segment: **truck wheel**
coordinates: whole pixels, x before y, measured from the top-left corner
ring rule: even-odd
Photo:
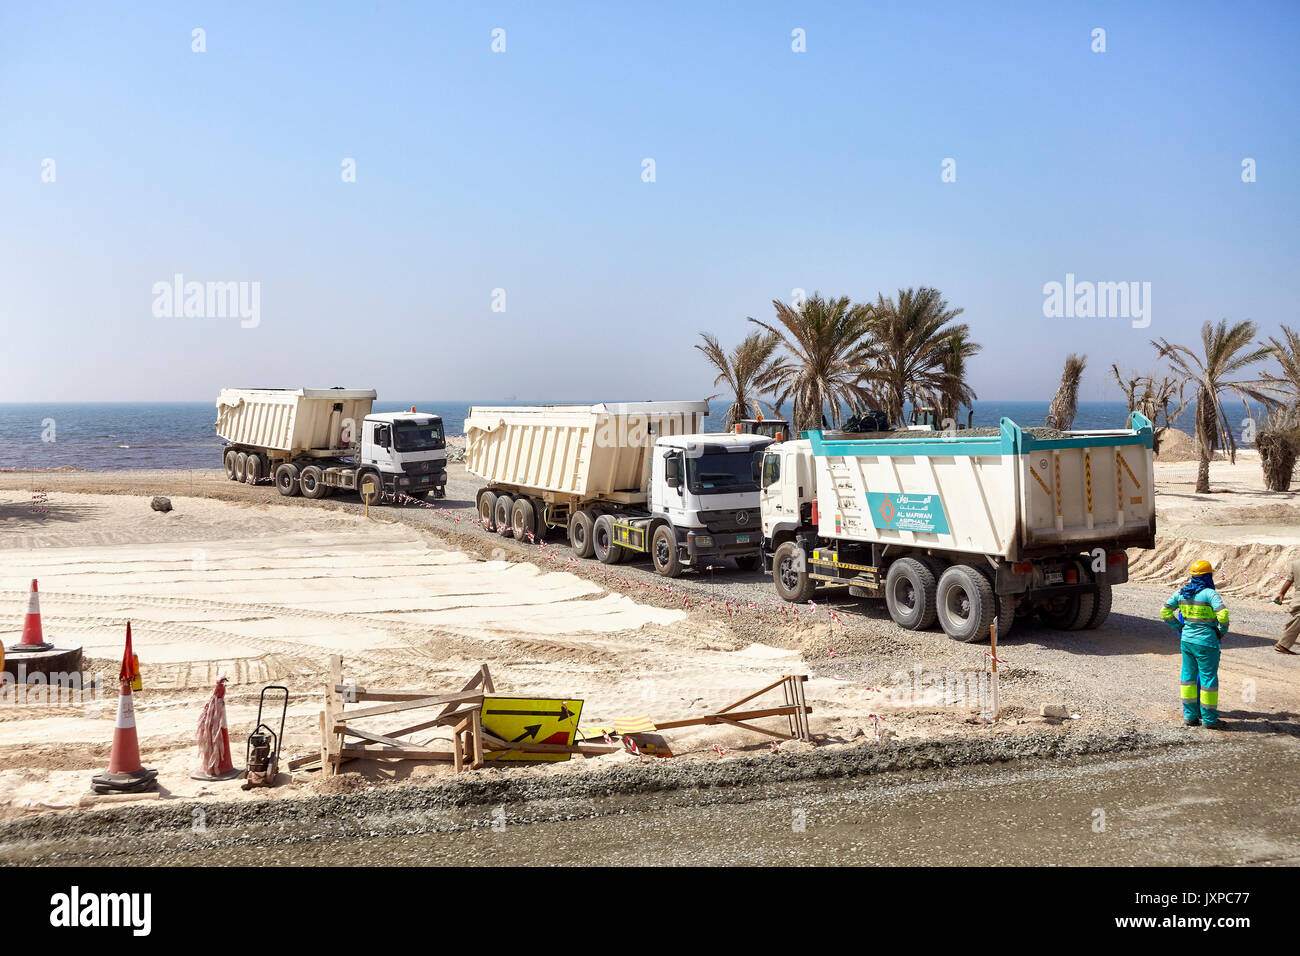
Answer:
[[[358,475],[357,482],[357,491],[363,502],[370,504],[378,504],[382,498],[383,492],[383,480],[377,472],[367,470]]]
[[[583,510],[573,512],[570,518],[568,528],[568,535],[570,546],[579,558],[589,559],[594,556],[593,534],[594,530],[594,518],[590,511]]]
[[[742,555],[734,558],[737,568],[742,571],[751,572],[758,568],[759,556],[751,554],[752,555]]]
[[[277,490],[283,496],[289,497],[296,496],[301,493],[298,470],[296,466],[290,463],[283,463],[276,469],[274,477]]]
[[[615,542],[614,535],[613,518],[608,515],[601,515],[595,522],[593,529],[592,539],[595,556],[602,564],[611,565],[619,563],[624,558],[624,549]]]
[[[811,599],[816,589],[816,580],[809,577],[802,550],[796,542],[788,541],[778,547],[773,557],[773,580],[776,593],[785,601],[802,603]]]
[[[497,496],[493,491],[485,490],[480,494],[478,501],[478,515],[481,525],[489,532],[495,531],[495,522],[494,518]]]
[[[263,459],[261,455],[257,454],[250,454],[247,459],[246,468],[246,480],[248,484],[253,485],[257,484],[263,476],[265,471]]]
[[[445,486],[441,485],[434,488],[434,497],[438,499],[445,498],[446,494]]]
[[[932,626],[936,616],[937,585],[934,573],[928,565],[915,558],[902,558],[890,564],[885,583],[885,598],[888,611],[895,623],[908,630],[922,630]]]
[[[939,580],[937,590],[937,612],[940,625],[950,638],[967,643],[988,637],[990,625],[996,616],[996,603],[993,587],[980,571],[967,565],[953,565],[946,570]]]
[[[511,509],[511,529],[514,537],[520,541],[527,541],[532,534],[536,541],[534,507],[529,499],[523,497],[514,500]]]
[[[1096,597],[1094,612],[1090,620],[1084,625],[1084,629],[1096,629],[1103,625],[1108,617],[1112,606],[1112,584],[1101,582],[1097,584],[1098,590]]]
[[[223,456],[223,461],[226,474],[229,480],[236,480],[236,462],[237,452],[233,449],[227,449]]]
[[[995,605],[997,609],[996,619],[998,627],[997,632],[999,641],[1011,632],[1017,615],[1017,609],[1021,599],[1021,594],[997,594],[995,590]],[[979,570],[992,585],[996,587],[996,577],[993,569],[985,565],[980,565]]]
[[[299,480],[302,493],[305,497],[315,500],[323,499],[328,494],[328,488],[323,481],[323,473],[321,467],[314,465],[308,465],[301,470]]]
[[[496,532],[505,537],[513,537],[513,529],[511,523],[511,516],[514,500],[509,495],[503,494],[498,496],[494,508],[494,523]]]
[[[652,536],[651,551],[652,561],[656,573],[662,576],[672,578],[680,576],[682,569],[675,532],[671,525],[661,524],[656,527]]]
[[[235,477],[236,481],[243,482],[246,476],[248,456],[246,452],[241,451],[236,453],[235,464]]]

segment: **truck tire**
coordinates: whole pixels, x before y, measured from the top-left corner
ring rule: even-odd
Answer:
[[[549,530],[545,520],[546,504],[542,499],[535,498],[531,499],[534,516],[533,529],[535,543],[540,544],[544,543]]]
[[[240,451],[236,453],[235,464],[235,477],[236,481],[241,482],[245,481],[248,456],[246,452]]]
[[[265,461],[260,454],[255,453],[248,455],[246,466],[246,480],[248,484],[255,485],[264,477],[266,469],[265,466]]]
[[[1002,595],[995,592],[995,605],[997,609],[996,619],[998,627],[997,632],[999,641],[1010,633],[1014,625],[1021,596],[1017,594]],[[996,576],[994,570],[986,565],[980,565],[979,570],[994,587],[996,587]]]
[[[953,565],[948,568],[939,579],[937,590],[937,610],[940,626],[951,639],[967,643],[986,638],[997,611],[994,590],[987,578],[978,569],[965,565]]]
[[[753,572],[758,566],[759,556],[752,554],[750,555],[742,555],[735,558],[734,559],[738,569],[747,572]]]
[[[580,510],[573,513],[570,518],[568,526],[568,537],[571,548],[579,558],[589,559],[594,556],[594,548],[593,539],[595,518],[590,511]]]
[[[509,494],[499,494],[494,507],[494,521],[496,532],[504,537],[513,537],[513,531],[511,523],[511,516],[514,500]]]
[[[885,598],[888,611],[895,623],[908,630],[922,630],[930,627],[936,619],[937,583],[933,571],[927,564],[915,558],[902,558],[890,564],[885,583]]]
[[[277,490],[282,496],[290,497],[299,495],[301,491],[297,466],[290,463],[283,463],[276,469],[274,477]]]
[[[498,495],[490,490],[485,490],[480,493],[478,500],[478,515],[481,525],[489,532],[495,531],[495,507]]]
[[[595,522],[593,527],[592,540],[595,556],[601,563],[608,565],[618,564],[624,558],[624,549],[615,541],[614,536],[613,518],[609,515],[601,515]]]
[[[237,453],[234,449],[227,449],[223,456],[223,462],[227,478],[232,481],[236,480],[236,470],[235,466]]]
[[[536,519],[535,510],[532,503],[529,499],[522,497],[514,500],[511,509],[511,529],[514,537],[520,541],[529,541],[531,534],[533,543],[536,543],[535,519]]]
[[[681,575],[682,568],[675,531],[670,524],[659,524],[653,532],[651,542],[651,553],[652,561],[656,574],[673,579]]]
[[[1112,606],[1112,585],[1101,581],[1097,586],[1098,590],[1095,603],[1094,611],[1090,620],[1084,625],[1084,629],[1095,629],[1101,627],[1108,617]]]
[[[324,485],[322,468],[315,465],[309,465],[302,468],[299,477],[299,483],[303,496],[315,500],[325,499],[328,493],[328,486]]]
[[[377,504],[382,500],[384,488],[382,477],[375,471],[366,469],[357,475],[357,491],[362,501],[371,504]]]
[[[787,541],[778,547],[773,558],[773,581],[776,592],[785,601],[803,603],[811,599],[816,591],[816,581],[808,575],[806,563],[803,557],[802,549],[795,541]]]

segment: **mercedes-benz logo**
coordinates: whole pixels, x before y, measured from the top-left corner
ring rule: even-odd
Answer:
[[[749,519],[748,511],[737,511],[736,518],[737,525],[746,525]]]

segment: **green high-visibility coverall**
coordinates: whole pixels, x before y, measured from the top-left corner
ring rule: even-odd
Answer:
[[[1205,726],[1212,726],[1218,722],[1218,670],[1221,641],[1228,631],[1229,611],[1215,589],[1206,587],[1197,591],[1189,598],[1183,597],[1181,590],[1172,594],[1161,609],[1161,618],[1180,634],[1182,658],[1180,693],[1185,721],[1199,721]]]

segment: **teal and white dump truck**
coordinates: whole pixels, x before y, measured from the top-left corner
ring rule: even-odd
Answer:
[[[758,466],[760,457],[772,439],[762,435],[701,433],[708,402],[646,402],[574,405],[471,407],[466,421],[466,470],[486,481],[476,500],[483,526],[515,539],[542,541],[552,529],[564,530],[576,555],[609,564],[647,554],[658,574],[675,578],[682,570],[732,559],[742,569],[757,569],[760,558]]]
[[[778,594],[787,601],[807,602],[822,585],[847,585],[853,595],[884,599],[892,619],[905,629],[925,629],[936,621],[951,638],[968,642],[986,637],[994,620],[1004,636],[1018,615],[1038,614],[1047,625],[1067,629],[1098,628],[1110,612],[1112,586],[1128,581],[1127,549],[1155,547],[1153,423],[1133,412],[1127,429],[1087,431],[1023,428],[1004,417],[998,429],[974,429],[953,433],[907,431],[866,435],[811,430],[802,439],[771,446],[763,457],[761,502],[764,560]]]
[[[256,484],[261,478],[270,477],[281,495],[321,499],[336,491],[356,491],[368,500],[398,500],[400,494],[421,500],[430,494],[443,498],[447,479],[445,435],[441,416],[417,412],[373,413],[374,389],[259,389],[225,388],[217,398],[217,434],[227,442],[221,456],[228,479]]]

